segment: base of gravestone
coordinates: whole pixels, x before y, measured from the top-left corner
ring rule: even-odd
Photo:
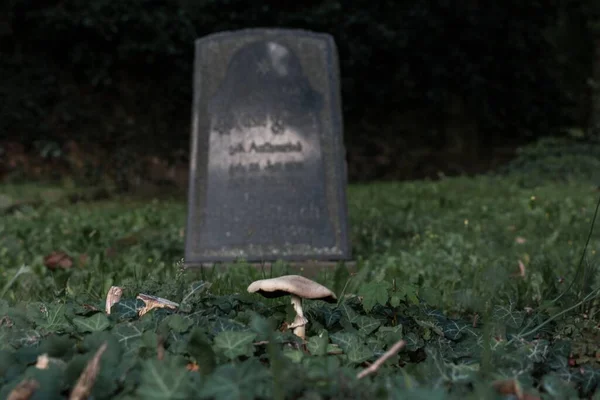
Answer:
[[[322,272],[333,272],[339,267],[345,267],[349,273],[353,273],[357,272],[357,265],[356,261],[347,260],[343,261],[302,261],[274,262],[244,262],[243,264],[231,263],[184,263],[183,269],[188,270],[215,270],[219,272],[224,272],[230,269],[241,268],[249,266],[263,272],[269,274],[276,266],[278,270],[285,270],[287,274],[295,274],[310,278],[315,278]]]

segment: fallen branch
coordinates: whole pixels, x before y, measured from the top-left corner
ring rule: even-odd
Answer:
[[[95,381],[100,369],[100,358],[108,346],[105,342],[97,351],[92,359],[88,363],[86,367],[80,376],[68,400],[84,400],[88,398],[94,385]]]
[[[7,400],[28,400],[34,393],[39,387],[38,382],[32,379],[28,379],[19,383],[8,395]]]
[[[401,340],[396,343],[386,352],[371,365],[363,370],[357,374],[357,379],[361,379],[375,372],[380,368],[382,364],[401,350],[406,344],[405,340]]]
[[[159,335],[157,339],[157,359],[161,361],[164,359],[165,353],[165,349],[164,345],[165,341],[163,337]]]

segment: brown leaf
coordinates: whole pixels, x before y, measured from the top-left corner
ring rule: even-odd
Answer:
[[[165,341],[163,337],[161,336],[159,336],[157,342],[157,359],[161,361],[164,359],[165,353],[165,349],[164,345]]]
[[[0,318],[0,327],[5,326],[9,328],[13,326],[14,324],[12,320],[7,316],[2,316],[4,317]]]
[[[78,264],[79,267],[83,267],[87,264],[89,260],[89,256],[88,255],[84,253],[85,254],[80,254],[78,260],[79,261]]]
[[[35,366],[38,369],[47,369],[50,363],[49,358],[47,354],[43,354],[37,357],[37,362]]]
[[[140,293],[136,298],[144,301],[145,305],[138,313],[140,317],[144,315],[151,310],[155,308],[165,308],[176,309],[179,305],[179,304],[163,298],[158,297]]]
[[[522,391],[520,386],[518,382],[513,379],[506,379],[504,380],[500,380],[492,382],[492,386],[499,394],[506,395],[514,395],[518,398],[522,398]]]
[[[526,275],[526,268],[524,263],[520,260],[518,260],[518,264],[519,270],[518,272],[512,274],[512,276],[525,277]]]
[[[78,380],[70,395],[69,400],[86,400],[89,396],[94,384],[100,369],[100,359],[107,347],[107,343],[103,343],[97,351],[92,359],[88,363]]]
[[[140,241],[136,235],[131,235],[119,239],[115,242],[113,246],[110,247],[105,250],[105,255],[109,258],[116,256],[119,252],[138,243]]]
[[[32,379],[28,379],[21,382],[8,394],[7,400],[28,400],[39,387],[38,382]]]
[[[507,379],[503,380],[499,380],[492,383],[492,387],[500,394],[505,395],[513,395],[519,400],[541,400],[540,397],[535,395],[524,393],[519,382],[513,379]]]
[[[50,357],[45,353],[37,357],[37,361],[35,367],[38,369],[47,369],[52,367],[56,367],[65,368],[66,364],[62,359]]]
[[[527,240],[524,238],[520,236],[515,238],[515,242],[519,244],[523,244],[526,243]]]
[[[44,257],[44,265],[48,268],[52,270],[61,269],[68,269],[72,267],[73,263],[72,259],[69,255],[64,252],[60,251],[55,251]]]
[[[105,310],[106,314],[110,314],[112,306],[120,301],[123,293],[123,289],[121,287],[115,286],[111,286],[107,294],[105,305]]]
[[[519,272],[520,276],[525,277],[526,273],[526,269],[524,263],[520,260],[518,260],[519,270]]]
[[[186,367],[187,369],[187,370],[195,372],[195,371],[199,371],[199,365],[194,362],[192,363],[188,363]]]

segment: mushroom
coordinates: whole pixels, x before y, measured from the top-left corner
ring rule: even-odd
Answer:
[[[298,336],[305,340],[305,326],[308,322],[303,313],[302,304],[302,299],[319,299],[330,303],[334,303],[338,300],[333,292],[325,286],[299,275],[288,275],[269,279],[258,280],[250,284],[247,289],[249,293],[258,293],[267,298],[275,298],[287,295],[291,295],[291,303],[296,313],[293,323],[288,326]]]

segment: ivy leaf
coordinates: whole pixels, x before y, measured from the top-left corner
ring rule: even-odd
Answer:
[[[204,399],[225,400],[254,399],[257,398],[273,398],[269,391],[272,384],[271,377],[267,369],[256,359],[250,359],[238,364],[227,364],[219,366],[206,380],[199,392],[196,396]]]
[[[398,295],[407,299],[409,303],[414,304],[419,304],[419,299],[417,295],[418,291],[418,287],[415,285],[405,284],[403,284],[399,286],[397,293]]]
[[[425,343],[423,339],[413,332],[409,332],[405,337],[406,345],[406,349],[409,351],[415,351],[423,347]]]
[[[453,341],[457,341],[461,339],[464,333],[469,327],[469,325],[463,322],[449,320],[442,325],[443,336]]]
[[[363,337],[367,336],[377,330],[381,324],[379,320],[365,316],[360,316],[355,319],[354,324],[357,326],[359,335],[363,336]]]
[[[339,308],[342,313],[342,314],[348,321],[353,322],[358,316],[357,312],[354,310],[348,302],[345,302],[341,304]]]
[[[300,350],[289,348],[285,348],[282,353],[282,354],[294,363],[297,364],[301,362],[304,356],[304,353]]]
[[[69,325],[65,315],[65,304],[47,304],[45,312],[45,320],[39,321],[38,326],[50,332],[59,332],[64,331],[70,328],[70,325]]]
[[[166,317],[165,320],[169,328],[171,328],[174,332],[179,333],[186,333],[193,324],[191,320],[182,316],[178,314],[173,314]]]
[[[342,317],[342,311],[338,308],[323,307],[323,317],[325,324],[325,328],[330,328],[334,326],[337,322],[339,322]]]
[[[335,333],[330,336],[333,343],[337,345],[346,353],[353,347],[355,347],[362,343],[357,335],[349,332],[340,331]]]
[[[382,341],[385,346],[390,346],[402,339],[403,335],[403,325],[395,325],[397,326],[390,327],[386,326],[380,327],[376,334],[378,338]]]
[[[78,317],[73,319],[73,322],[79,332],[83,333],[88,332],[95,332],[102,331],[106,329],[110,326],[110,322],[108,318],[105,314],[101,313],[97,313],[92,316],[87,318],[82,318]]]
[[[373,351],[363,344],[357,344],[350,347],[348,351],[346,352],[349,362],[353,364],[360,364],[369,359],[374,355]]]
[[[590,396],[596,389],[600,381],[600,369],[594,368],[588,365],[585,365],[580,368],[579,373],[581,376],[580,381],[580,385],[581,391],[584,397]]]
[[[201,281],[192,282],[189,286],[188,292],[186,294],[182,299],[181,304],[185,304],[194,303],[202,297],[201,295],[207,291],[212,285],[211,283],[200,280]]]
[[[307,347],[310,353],[315,356],[323,356],[327,354],[327,350],[329,342],[329,336],[327,331],[322,331],[318,336],[314,336],[310,337],[308,342]]]
[[[528,352],[527,357],[534,362],[538,363],[545,361],[548,355],[549,350],[550,346],[548,341],[542,340],[536,340],[525,345],[524,350]]]
[[[141,381],[136,393],[137,397],[152,400],[184,400],[190,398],[192,389],[191,385],[190,372],[186,370],[185,365],[180,360],[172,356],[162,360],[153,359],[144,361],[141,373]]]
[[[211,332],[216,335],[222,332],[235,331],[239,332],[246,330],[246,327],[242,324],[227,318],[218,318],[213,322]]]
[[[144,331],[140,322],[133,323],[129,321],[128,323],[118,324],[113,330],[113,331],[119,342],[125,350],[125,354],[130,354],[136,351],[140,348],[142,336]]]
[[[428,340],[431,335],[431,331],[435,332],[436,334],[440,336],[444,336],[444,333],[442,328],[438,322],[437,320],[431,319],[416,319],[415,322],[420,326],[424,327],[425,328],[426,336],[426,340],[427,338]]]
[[[200,373],[204,375],[212,373],[216,365],[216,355],[212,347],[210,342],[204,333],[198,328],[194,328],[191,333],[188,339],[187,350],[190,355],[195,358],[197,365],[198,363]]]
[[[551,373],[543,376],[541,383],[541,387],[551,398],[556,399],[573,399],[579,397],[575,388],[563,380],[556,374]]]
[[[257,335],[255,332],[242,332],[228,331],[219,333],[214,339],[215,347],[223,352],[224,355],[230,359],[234,359],[240,356],[246,355],[249,356],[253,354],[254,349],[253,342]]]
[[[39,387],[30,398],[33,400],[58,400],[62,398],[61,393],[64,382],[64,371],[60,368],[55,368],[39,369],[31,366],[24,373],[23,379],[30,379],[34,380],[38,383]],[[3,386],[0,392],[0,398],[9,399],[8,395],[16,385],[20,383],[22,379],[18,379],[8,385]],[[19,398],[11,396],[10,398]]]
[[[384,306],[387,302],[389,297],[388,290],[392,285],[387,282],[381,281],[383,282],[371,282],[361,285],[358,294],[363,297],[363,306],[366,312],[370,312],[377,303]]]
[[[507,306],[500,305],[496,305],[493,310],[493,319],[504,322],[508,326],[516,329],[520,327],[523,323],[525,314],[520,311],[515,311],[511,305]]]
[[[117,319],[122,320],[128,320],[137,319],[139,310],[145,307],[145,303],[141,300],[136,298],[137,299],[128,299],[122,300],[112,306],[111,311],[111,316],[115,315]]]

